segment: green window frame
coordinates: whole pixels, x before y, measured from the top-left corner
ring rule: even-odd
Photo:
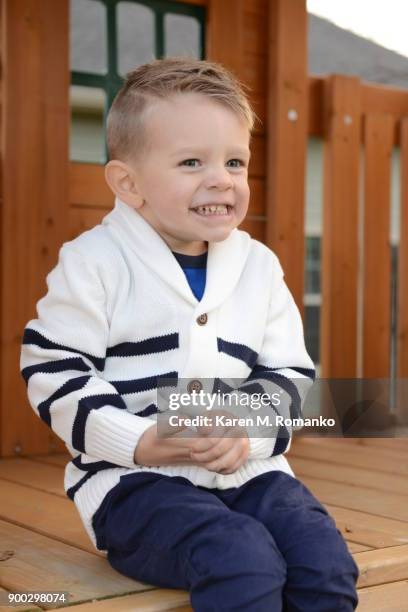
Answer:
[[[103,91],[106,97],[106,102],[104,110],[104,125],[106,125],[106,117],[114,98],[124,81],[118,70],[118,48],[117,25],[117,5],[123,0],[96,0],[105,6],[105,10],[107,41],[107,70],[105,74],[98,74],[90,72],[76,71],[71,71],[71,85],[75,85],[96,88]],[[173,14],[193,17],[198,21],[200,41],[200,59],[205,59],[205,30],[206,10],[204,6],[193,5],[165,0],[125,0],[129,3],[142,5],[153,11],[155,23],[154,31],[155,45],[155,58],[160,59],[164,58],[165,38],[164,21],[166,14]],[[107,160],[106,139],[105,141],[105,155]]]

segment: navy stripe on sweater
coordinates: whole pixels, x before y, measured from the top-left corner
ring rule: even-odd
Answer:
[[[82,455],[78,455],[78,456],[74,458],[71,462],[79,469],[85,472],[97,472],[106,469],[121,467],[124,466],[119,466],[113,463],[103,460],[91,462],[83,463],[82,460]]]
[[[68,489],[66,493],[69,498],[73,501],[74,501],[74,497],[76,493],[82,486],[88,480],[97,473],[95,472],[88,472],[84,477],[79,480],[76,484]]]
[[[290,369],[297,372],[298,373],[309,378],[314,381],[316,376],[316,374],[315,369],[311,369],[296,367],[288,366],[284,368],[283,367],[274,369],[272,370],[275,371],[283,369]]]
[[[42,420],[51,428],[51,421],[50,408],[52,403],[56,400],[75,391],[82,389],[87,383],[90,380],[91,376],[81,376],[79,377],[74,377],[69,379],[46,400],[40,403],[38,407],[39,414]]]
[[[22,344],[33,344],[44,349],[54,349],[79,354],[87,358],[93,363],[97,370],[102,371],[104,370],[105,362],[105,358],[97,357],[68,346],[62,345],[49,340],[37,331],[30,328],[26,328],[23,337]]]
[[[158,387],[160,379],[171,379],[171,386],[177,386],[178,378],[178,371],[172,371],[163,374],[137,379],[129,380],[109,381],[110,384],[114,386],[118,393],[122,395],[126,394],[137,393],[154,389]]]
[[[85,444],[85,431],[87,419],[92,410],[97,410],[105,405],[109,405],[121,409],[126,409],[126,404],[120,395],[112,394],[99,394],[81,398],[78,403],[78,409],[75,418],[72,430],[72,447],[81,452],[86,453]]]
[[[221,338],[217,338],[218,351],[226,354],[240,360],[244,362],[251,368],[253,368],[256,362],[258,355],[254,350],[243,344],[227,341]]]
[[[67,358],[60,360],[46,362],[31,366],[22,369],[21,373],[27,385],[29,380],[33,374],[40,373],[55,373],[73,370],[86,372],[92,369],[84,362],[82,358],[78,357],[76,358]]]
[[[179,348],[179,337],[178,332],[161,336],[148,338],[137,342],[124,342],[107,348],[106,357],[117,357],[138,356],[163,352]]]
[[[301,417],[301,399],[297,388],[294,382],[286,376],[281,374],[276,370],[272,370],[266,366],[256,365],[247,380],[252,380],[256,379],[258,381],[263,379],[276,384],[289,394],[292,400],[290,407],[290,416],[292,419]]]

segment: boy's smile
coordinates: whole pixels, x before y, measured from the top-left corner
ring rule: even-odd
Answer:
[[[248,168],[250,153],[249,148],[250,132],[245,122],[231,109],[206,95],[188,92],[152,102],[144,116],[149,147],[144,158],[128,164],[112,160],[107,166],[116,164],[115,175],[115,192],[124,202],[133,207],[156,229],[172,250],[191,255],[199,254],[207,250],[206,242],[225,240],[233,229],[244,220],[249,204]],[[113,175],[109,169],[106,176]]]

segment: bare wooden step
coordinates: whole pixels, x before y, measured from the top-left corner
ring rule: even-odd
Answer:
[[[65,468],[66,464],[73,459],[69,453],[44,455],[34,455],[29,457],[31,460],[56,466],[57,467]]]
[[[0,498],[2,502],[0,506],[0,518],[10,522],[27,528],[33,531],[77,547],[99,556],[101,553],[95,549],[81,522],[77,509],[71,500],[30,488],[22,485],[0,480]]]
[[[0,588],[0,612],[41,612],[41,609],[31,604],[14,605],[11,607],[4,604],[7,600],[7,594],[11,592],[1,587]]]
[[[406,612],[408,599],[408,581],[399,581],[382,585],[369,587],[358,590],[359,603],[356,609],[359,612]]]
[[[408,476],[408,461],[402,461],[400,453],[394,453],[386,452],[373,448],[354,445],[341,445],[337,439],[327,440],[319,438],[297,438],[293,442],[287,457],[291,464],[291,457],[304,457],[316,459],[331,464],[335,464],[343,466],[351,466],[372,469],[375,465],[375,471],[379,473],[383,472]]]
[[[373,513],[378,516],[386,517],[404,521],[408,519],[408,495],[397,493],[383,493],[367,487],[358,486],[309,477],[301,477],[300,479],[323,504],[332,504],[337,506],[344,507],[369,513]]]
[[[152,586],[128,578],[115,571],[109,564],[107,560],[9,523],[0,520],[0,538],[2,549],[12,551],[13,555],[1,562],[1,586],[10,591],[68,591],[71,602],[82,602],[114,595],[127,594],[153,588]],[[60,607],[50,603],[40,606],[49,609]]]
[[[106,599],[102,601],[98,601],[79,605],[74,608],[74,612],[133,612],[157,612],[170,610],[174,612],[191,612],[190,600],[189,593],[185,591],[172,589],[156,589],[156,590],[120,597]]]
[[[10,481],[58,495],[67,498],[64,490],[64,470],[60,467],[49,464],[39,463],[26,458],[5,458],[0,460],[0,479]]]
[[[346,538],[352,541],[371,546],[375,548],[381,548],[399,545],[408,544],[408,523],[402,521],[376,516],[371,514],[335,506],[330,504],[325,504],[327,509],[336,522],[337,527]]]
[[[331,463],[324,463],[316,459],[312,459],[308,457],[297,457],[293,456],[290,460],[291,466],[298,478],[308,476],[356,486],[368,487],[381,491],[387,491],[393,493],[408,494],[408,478],[405,476],[379,472],[371,469],[345,465],[339,469],[338,465]]]
[[[363,551],[372,550],[373,548],[368,546],[357,543],[350,541],[346,541],[347,546],[350,553],[362,552]]]
[[[392,582],[408,580],[408,545],[407,545],[356,553],[353,556],[359,568],[360,574],[357,586],[359,588]]]

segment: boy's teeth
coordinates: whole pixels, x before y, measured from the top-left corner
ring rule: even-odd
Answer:
[[[211,214],[215,214],[224,215],[228,214],[228,210],[226,205],[212,205],[208,206],[199,206],[199,207],[195,209],[198,213],[204,215]]]

